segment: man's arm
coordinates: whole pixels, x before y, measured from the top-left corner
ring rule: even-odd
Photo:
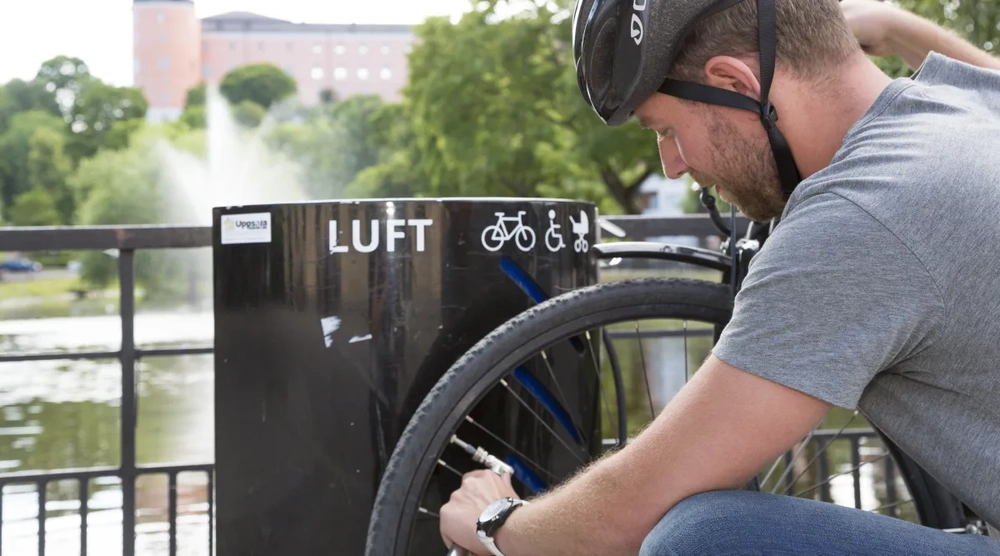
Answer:
[[[829,403],[742,371],[711,356],[653,423],[625,448],[596,462],[573,480],[513,512],[494,540],[505,556],[537,555],[635,555],[649,532],[674,505],[692,495],[706,491],[742,488],[753,476],[810,432],[830,409]],[[481,554],[489,554],[475,539],[475,522],[487,495],[475,504],[464,490],[476,488],[466,483],[441,510],[443,535]],[[500,479],[487,471],[468,480],[500,483]]]
[[[931,50],[975,66],[991,69],[1000,69],[1000,59],[974,46],[954,33],[924,18],[884,1],[874,0],[841,0],[841,7],[847,21],[858,40],[867,53],[876,56],[898,56],[913,69],[919,68]]]

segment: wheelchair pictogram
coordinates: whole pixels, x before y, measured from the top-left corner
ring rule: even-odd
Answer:
[[[552,252],[557,252],[566,246],[562,234],[558,231],[562,226],[555,223],[556,214],[554,210],[549,209],[548,214],[550,222],[548,230],[546,232],[545,239],[546,247]]]

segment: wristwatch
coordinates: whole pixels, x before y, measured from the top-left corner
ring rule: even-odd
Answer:
[[[494,536],[513,511],[520,506],[528,503],[527,501],[507,497],[498,500],[489,505],[480,516],[477,523],[477,533],[480,540],[490,551],[495,556],[504,556],[495,543]]]

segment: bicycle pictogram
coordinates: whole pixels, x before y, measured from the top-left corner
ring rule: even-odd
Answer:
[[[495,252],[502,248],[508,240],[513,239],[520,250],[527,252],[535,245],[536,237],[535,231],[525,225],[522,220],[527,211],[518,211],[517,216],[506,216],[504,212],[495,212],[498,219],[496,223],[484,229],[481,240],[483,247],[489,251]],[[508,223],[516,225],[512,229],[508,229]]]

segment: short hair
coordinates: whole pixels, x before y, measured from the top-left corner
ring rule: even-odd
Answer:
[[[774,0],[776,16],[776,66],[800,78],[816,80],[830,77],[830,70],[861,49],[846,21],[837,0]],[[670,76],[674,79],[704,83],[704,66],[711,58],[721,55],[738,57],[753,56],[756,60],[759,49],[757,14],[757,0],[745,0],[699,22],[685,38],[679,53],[670,71]]]

